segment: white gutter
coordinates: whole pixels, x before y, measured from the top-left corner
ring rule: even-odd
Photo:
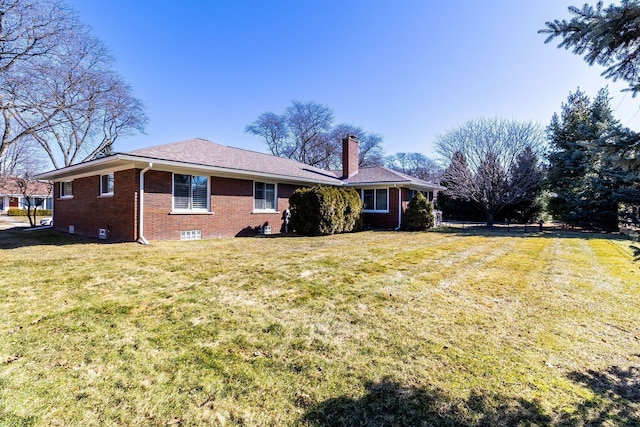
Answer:
[[[144,236],[144,177],[145,173],[153,167],[153,163],[149,162],[147,167],[140,171],[140,177],[139,203],[139,222],[138,233],[139,235],[138,242],[148,246],[149,243]]]
[[[394,230],[396,231],[400,229],[402,224],[402,187],[393,186],[398,189],[398,194],[399,192],[398,201],[398,227]]]

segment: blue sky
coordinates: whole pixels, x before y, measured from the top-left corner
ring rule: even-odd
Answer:
[[[144,103],[150,120],[145,134],[116,141],[117,152],[198,137],[205,138],[226,145],[266,152],[266,145],[243,129],[265,111],[280,113],[294,100],[319,102],[334,109],[337,123],[350,123],[382,136],[385,153],[418,152],[435,158],[434,145],[437,135],[477,117],[495,117],[538,122],[546,126],[570,93],[579,87],[593,97],[600,88],[608,85],[617,119],[634,130],[640,129],[640,99],[619,91],[626,86],[603,79],[600,67],[589,67],[580,57],[557,47],[557,42],[544,44],[545,36],[537,33],[548,20],[569,18],[568,5],[582,5],[585,1],[545,0],[453,0],[445,2],[429,0],[368,0],[228,1],[66,0],[80,16],[109,47],[116,58],[116,68]]]

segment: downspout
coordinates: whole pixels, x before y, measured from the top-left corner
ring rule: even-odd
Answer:
[[[147,167],[140,171],[140,177],[139,202],[139,216],[138,233],[139,235],[138,242],[147,246],[149,243],[144,236],[144,176],[146,172],[152,168],[153,164],[150,162]]]
[[[398,225],[396,229],[394,230],[396,231],[400,230],[402,223],[402,188],[396,186],[398,185],[394,183],[394,187],[398,188],[398,194],[399,192],[398,201]]]
[[[51,181],[49,181],[51,185],[51,193],[50,191],[52,201],[51,204],[51,216],[52,220],[50,229],[51,228],[53,228],[55,224],[55,183]]]

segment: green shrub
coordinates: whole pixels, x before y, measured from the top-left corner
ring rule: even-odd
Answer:
[[[410,201],[404,214],[402,224],[402,229],[411,231],[418,230],[424,230],[434,226],[434,217],[432,205],[421,192],[418,192]]]
[[[335,234],[356,231],[362,229],[363,221],[363,205],[359,195],[353,188],[343,188],[319,185],[311,188],[304,188],[296,190],[289,200],[291,213],[291,224],[294,230],[301,234],[308,235],[322,235]]]
[[[27,216],[28,212],[27,209],[11,208],[7,211],[7,216]],[[38,209],[37,214],[39,216],[50,216],[53,212],[49,209]],[[32,215],[33,213],[33,208],[31,211]]]

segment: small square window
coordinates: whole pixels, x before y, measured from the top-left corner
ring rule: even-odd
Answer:
[[[113,195],[114,191],[114,175],[112,172],[111,174],[101,175],[100,180],[100,195]]]
[[[72,197],[73,195],[73,188],[72,181],[68,181],[64,182],[60,182],[60,197]]]

